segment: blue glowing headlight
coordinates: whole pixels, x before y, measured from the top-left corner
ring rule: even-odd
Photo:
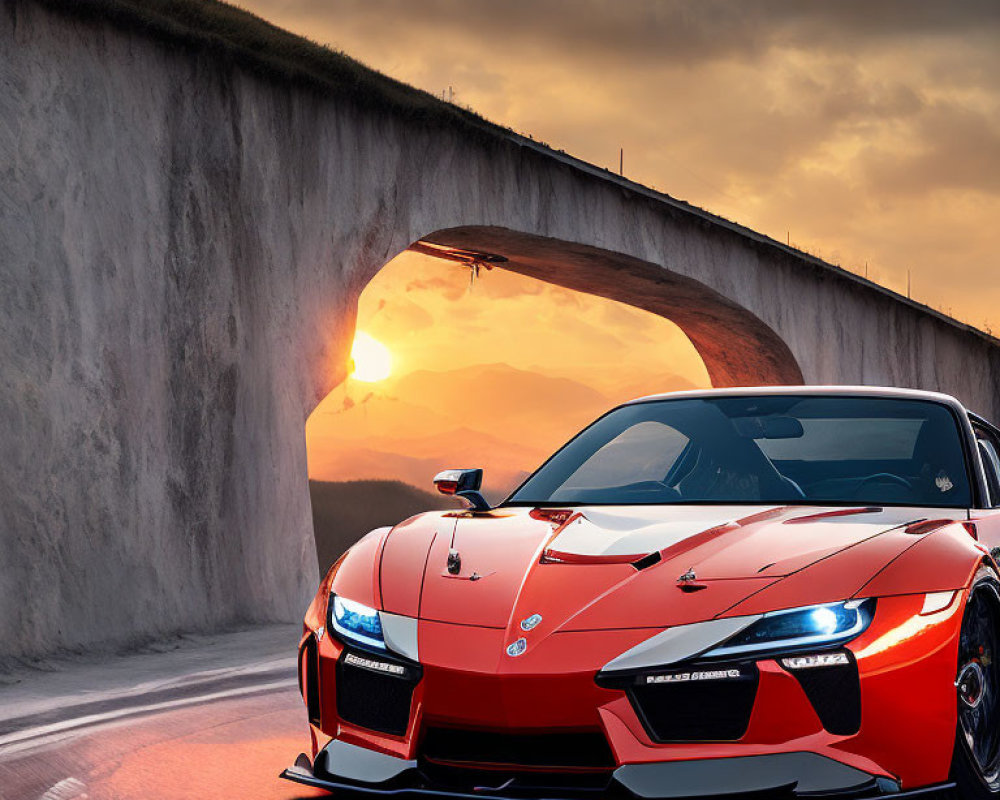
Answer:
[[[377,610],[332,594],[329,606],[329,625],[343,640],[382,650],[386,650],[380,618]]]
[[[704,655],[710,657],[749,654],[764,651],[832,646],[845,643],[861,634],[870,624],[874,613],[875,599],[849,601],[770,612]]]

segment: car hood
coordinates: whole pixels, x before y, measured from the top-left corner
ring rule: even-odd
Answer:
[[[822,562],[825,592],[840,600],[853,595],[883,566],[916,541],[917,535],[905,533],[906,526],[922,519],[960,516],[937,509],[740,506],[575,507],[558,514],[549,509],[502,508],[488,514],[427,515],[391,531],[385,543],[380,571],[381,591],[385,610],[442,622],[515,630],[523,620],[539,615],[540,632],[672,626],[726,615],[753,596],[794,576],[803,597],[771,592],[761,597],[780,596],[784,605],[803,605],[828,599],[810,596],[809,581],[801,581],[803,572]],[[844,558],[844,570],[830,569],[837,558]],[[448,570],[449,551],[461,562]]]

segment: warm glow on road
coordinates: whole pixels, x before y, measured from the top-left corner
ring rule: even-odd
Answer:
[[[21,800],[44,797],[65,800],[228,800],[235,797],[256,800],[302,800],[331,797],[328,793],[282,780],[277,776],[302,750],[308,750],[309,740],[301,699],[294,687],[224,700],[194,703],[157,714],[144,714],[110,726],[91,726],[72,731],[63,741],[13,754],[0,754],[0,778],[5,798]]]
[[[352,366],[351,377],[356,380],[364,382],[376,382],[388,378],[391,373],[392,357],[388,348],[368,334],[359,330],[355,335],[351,353]]]

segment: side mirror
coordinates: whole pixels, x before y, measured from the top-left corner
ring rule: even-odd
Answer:
[[[433,482],[440,493],[447,495],[453,495],[461,497],[469,502],[475,511],[490,511],[490,505],[479,492],[482,483],[483,469],[452,469],[442,471],[434,477]]]

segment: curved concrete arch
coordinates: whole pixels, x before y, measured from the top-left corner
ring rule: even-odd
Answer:
[[[0,161],[8,165],[0,198],[0,604],[0,657],[43,654],[61,648],[118,647],[171,632],[299,616],[317,583],[303,431],[308,413],[344,376],[359,293],[390,257],[425,236],[507,254],[510,269],[647,308],[680,324],[702,355],[715,383],[887,383],[950,392],[976,410],[1000,419],[1000,347],[995,339],[829,264],[752,231],[505,130],[346,62],[326,75],[329,50],[299,71],[266,51],[275,31],[231,8],[234,26],[262,26],[258,47],[189,30],[187,20],[142,16],[137,1],[12,0],[0,17],[0,123]]]
[[[688,336],[704,362],[713,386],[802,384],[802,372],[789,348],[771,328],[741,306],[700,282],[638,258],[590,246],[497,227],[464,226],[431,233],[420,241],[459,249],[495,254],[504,258],[501,268],[571,289],[601,296],[640,308],[671,320]],[[412,249],[421,250],[418,242]]]

